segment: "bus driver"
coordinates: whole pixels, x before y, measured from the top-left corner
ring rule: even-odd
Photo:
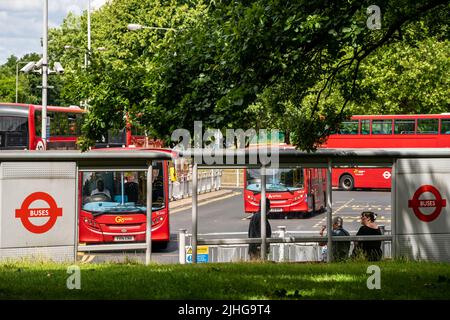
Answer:
[[[102,180],[98,180],[97,183],[97,189],[95,189],[91,192],[91,196],[95,195],[96,194],[104,194],[111,198],[111,196],[110,191],[106,188],[104,186],[104,181]]]

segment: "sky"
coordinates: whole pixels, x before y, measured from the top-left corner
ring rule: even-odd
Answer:
[[[42,49],[40,41],[43,34],[43,16],[44,0],[0,0],[0,65],[4,64],[9,56],[13,55],[20,57],[27,53],[36,52],[42,55]],[[92,11],[104,4],[107,0],[52,0],[48,0],[48,21],[49,28],[60,26],[65,16],[70,12],[81,15],[84,10],[87,10],[88,2],[90,1]]]

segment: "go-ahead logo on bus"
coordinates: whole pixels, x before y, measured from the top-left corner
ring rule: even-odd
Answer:
[[[22,223],[27,230],[33,233],[41,234],[46,232],[50,230],[55,224],[58,217],[62,216],[62,208],[58,208],[56,202],[51,195],[44,192],[36,192],[29,195],[24,201],[20,209],[16,209],[15,217],[20,218]],[[47,203],[49,207],[45,208],[30,208],[30,206],[33,202],[41,200]],[[30,218],[46,218],[49,220],[43,224],[36,225],[31,222]]]
[[[417,218],[425,222],[430,222],[436,219],[440,214],[443,207],[446,207],[446,200],[441,198],[442,197],[438,189],[431,185],[423,185],[417,189],[413,196],[412,200],[408,200],[408,207],[413,209],[413,211]],[[434,197],[434,199],[420,199],[418,198],[425,193],[431,193]],[[421,211],[421,208],[435,208],[431,214],[426,214]]]

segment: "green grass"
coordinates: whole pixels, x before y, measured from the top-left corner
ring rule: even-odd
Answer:
[[[146,266],[139,264],[89,264],[81,265],[81,290],[69,290],[66,286],[68,265],[64,265],[45,262],[8,262],[0,263],[0,299],[196,299],[376,299],[450,299],[450,265],[442,263],[396,261],[385,261],[376,263],[360,262],[348,262],[332,264],[276,263],[257,263],[178,265],[155,265]],[[367,267],[373,263],[381,267],[381,290],[369,290],[366,284],[368,276]]]

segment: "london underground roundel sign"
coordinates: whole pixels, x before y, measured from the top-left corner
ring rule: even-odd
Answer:
[[[419,187],[414,194],[412,199],[408,201],[408,207],[413,209],[413,211],[417,218],[425,222],[430,222],[436,219],[440,214],[443,207],[446,207],[446,200],[442,198],[442,197],[438,189],[431,185],[424,185]],[[426,192],[432,193],[435,199],[428,199],[420,200],[419,197]],[[435,208],[431,214],[424,214],[420,208]]]
[[[58,217],[62,216],[62,208],[58,208],[56,202],[50,194],[43,192],[36,192],[29,195],[23,202],[20,209],[16,209],[15,217],[20,219],[25,228],[30,232],[39,234],[44,233],[50,230],[55,224]],[[45,208],[30,208],[30,206],[33,202],[38,200],[45,201],[49,206]],[[48,218],[47,222],[41,225],[36,225],[31,222],[30,218]]]

